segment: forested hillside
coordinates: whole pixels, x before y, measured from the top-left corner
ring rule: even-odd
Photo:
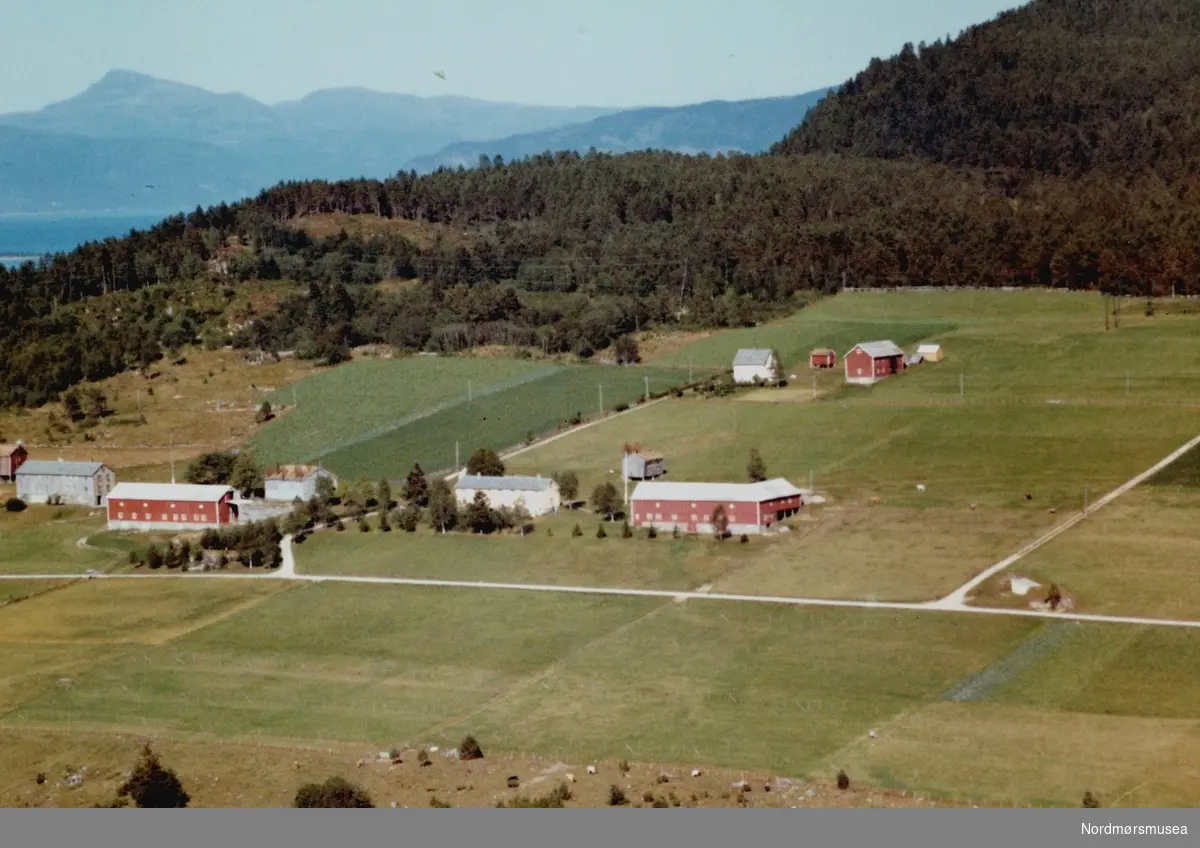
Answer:
[[[875,157],[919,156],[950,165],[1020,168],[1070,176],[1093,169],[1153,169],[1167,176],[1188,176],[1200,155],[1200,4],[1192,0],[1038,0],[972,29],[951,42],[906,47],[887,62],[879,59],[820,103],[772,152],[802,154],[833,151]]]
[[[1137,61],[1160,67],[1143,39],[1140,53],[1112,73],[1076,76],[1074,123],[1052,112],[1064,81],[1046,73],[1006,87],[988,75],[996,57],[993,32],[1025,31],[1032,44],[1068,30],[1054,21],[1094,21],[1069,43],[1071,51],[1108,56],[1110,29],[1101,19],[1111,12],[1135,34],[1158,27],[1165,45],[1194,33],[1195,15],[1165,16],[1168,0],[1140,4],[1147,12],[1144,21],[1123,1],[1047,0],[966,34],[929,54],[958,57],[911,78],[909,57],[873,66],[877,78],[894,80],[857,106],[859,80],[811,116],[772,156],[697,157],[660,153],[578,155],[568,152],[469,170],[404,173],[385,181],[284,183],[243,204],[196,211],[125,239],[85,246],[71,254],[0,275],[0,399],[18,405],[40,404],[81,378],[96,378],[155,360],[162,349],[198,340],[272,350],[294,349],[301,356],[336,362],[348,347],[384,341],[404,349],[456,350],[490,342],[590,355],[611,340],[646,326],[716,327],[753,322],[795,305],[809,291],[834,292],[844,285],[1057,286],[1129,294],[1200,293],[1200,185],[1186,133],[1173,136],[1177,143],[1165,144],[1149,119],[1140,133],[1130,117],[1120,147],[1099,146],[1104,163],[1126,162],[1125,168],[1099,167],[1097,154],[1062,161],[1073,166],[979,168],[1007,148],[995,128],[1003,116],[1022,116],[1017,139],[1099,131],[1102,108],[1117,116],[1132,114],[1126,98]],[[908,147],[873,150],[869,117],[877,100],[900,117],[935,106],[971,79],[973,67],[989,101],[946,109],[946,119]],[[419,243],[388,227],[315,239],[296,225],[297,219],[340,213],[417,222],[440,236]],[[224,306],[250,280],[292,281],[277,309],[236,322]],[[1174,76],[1156,76],[1167,90],[1186,92],[1193,86],[1192,59],[1175,52]],[[843,144],[814,141],[839,115],[857,132]],[[916,142],[940,147],[945,164],[917,154]],[[845,151],[791,155],[810,143],[813,149]],[[964,144],[979,155],[953,152],[946,145]],[[376,285],[381,280],[419,280],[419,284]],[[1020,105],[1042,103],[1040,118]]]

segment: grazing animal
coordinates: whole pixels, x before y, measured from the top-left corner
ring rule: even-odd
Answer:
[[[1026,501],[1032,500],[1032,495],[1026,492],[1025,497]]]

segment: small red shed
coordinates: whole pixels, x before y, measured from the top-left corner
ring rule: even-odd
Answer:
[[[835,351],[827,348],[812,350],[810,354],[810,366],[814,368],[832,368],[836,367],[837,361],[837,355]]]
[[[18,470],[28,458],[28,452],[20,441],[14,444],[0,444],[0,479],[8,481],[14,480]]]
[[[870,385],[893,374],[904,372],[906,366],[905,355],[902,349],[890,341],[877,341],[857,344],[844,358],[847,383],[859,385]]]

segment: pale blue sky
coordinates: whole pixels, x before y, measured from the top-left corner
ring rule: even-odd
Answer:
[[[125,68],[217,91],[240,91],[269,103],[295,98],[315,89],[348,86],[425,95],[443,93],[547,105],[675,105],[713,99],[739,99],[795,94],[842,82],[876,56],[890,56],[906,42],[933,41],[1020,4],[1011,0],[535,0],[500,3],[484,0],[28,0],[3,0],[0,18],[0,112],[34,109],[77,93],[112,68]],[[432,74],[444,70],[444,83]]]

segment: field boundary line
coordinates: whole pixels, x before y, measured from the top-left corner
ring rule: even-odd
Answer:
[[[1024,557],[1045,545],[1078,524],[1088,516],[1158,473],[1200,445],[1199,434],[1153,466],[1135,476],[1046,533],[1008,557],[994,564],[943,598],[930,604],[930,608],[951,609],[964,606],[968,593],[992,577],[1006,570]]]

